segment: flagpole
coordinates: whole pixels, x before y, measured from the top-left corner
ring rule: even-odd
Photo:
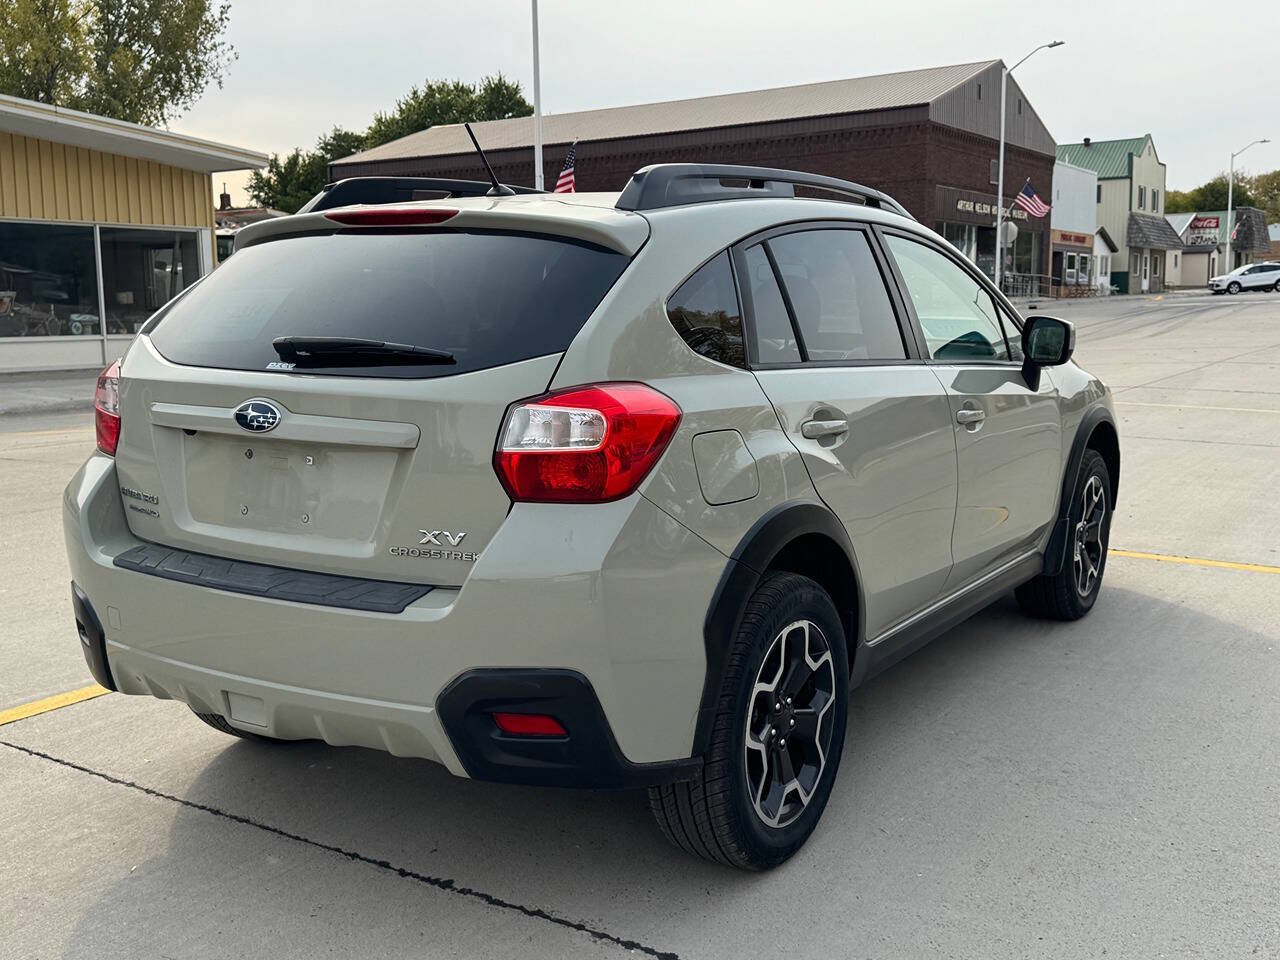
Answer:
[[[542,145],[542,120],[540,86],[539,18],[538,13],[538,0],[532,0],[532,31],[533,67],[534,125],[534,185],[537,190],[544,190],[543,150]]]

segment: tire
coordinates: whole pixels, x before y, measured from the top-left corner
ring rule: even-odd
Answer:
[[[195,716],[209,726],[223,733],[253,742],[278,744],[286,742],[279,739],[239,729],[231,725],[223,716],[216,714],[205,714],[190,708]]]
[[[1271,290],[1276,293],[1280,293],[1280,280],[1277,280],[1272,286]]]
[[[1069,515],[1069,539],[1067,556],[1061,570],[1054,576],[1041,575],[1017,588],[1016,597],[1024,612],[1037,617],[1067,621],[1080,619],[1091,610],[1097,598],[1105,569],[1110,525],[1113,512],[1110,477],[1105,460],[1096,450],[1087,449],[1081,463],[1076,486],[1072,493]],[[1091,501],[1096,496],[1094,512],[1086,514],[1086,493]],[[1103,514],[1095,520],[1096,511],[1100,506]],[[1097,527],[1094,536],[1089,533],[1095,522]],[[1094,569],[1091,577],[1087,574],[1090,566]],[[1075,539],[1083,533],[1084,540]]]
[[[765,575],[750,599],[728,653],[704,766],[695,780],[649,789],[650,809],[667,839],[689,854],[746,870],[765,870],[783,863],[805,844],[822,815],[836,776],[843,747],[849,695],[849,674],[846,641],[839,614],[827,593],[813,580],[796,574],[775,572]],[[811,675],[799,684],[783,665],[802,650]],[[791,778],[784,789],[754,791],[749,782],[766,785],[789,774]],[[774,692],[756,685],[772,680],[778,684]],[[791,745],[779,732],[792,730]],[[798,731],[812,727],[814,737]],[[774,812],[773,826],[763,818]]]
[[[1236,295],[1240,293],[1242,289],[1241,284],[1237,281],[1232,281],[1227,288],[1227,294]]]

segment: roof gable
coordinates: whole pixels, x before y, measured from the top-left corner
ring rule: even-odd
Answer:
[[[1057,159],[1094,170],[1100,180],[1130,177],[1129,155],[1142,155],[1148,143],[1155,149],[1150,133],[1141,137],[1106,141],[1091,141],[1087,146],[1082,142],[1057,145]]]
[[[1000,61],[983,61],[887,74],[679,100],[543,115],[543,141],[546,145],[692,131],[702,129],[928,105]],[[334,165],[472,153],[473,148],[461,124],[435,126],[336,161]],[[533,145],[533,117],[522,117],[471,124],[485,151],[524,148]]]

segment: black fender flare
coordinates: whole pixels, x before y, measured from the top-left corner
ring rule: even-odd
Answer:
[[[706,667],[703,690],[697,717],[694,740],[694,755],[704,755],[708,749],[729,647],[738,629],[747,603],[771,563],[788,544],[807,534],[822,534],[837,544],[849,562],[854,578],[855,610],[843,611],[850,663],[861,640],[861,624],[865,622],[861,574],[845,526],[826,506],[811,501],[780,503],[760,517],[734,549],[713,595],[704,624]]]
[[[1043,574],[1047,576],[1055,576],[1060,572],[1065,561],[1066,549],[1069,539],[1069,518],[1071,497],[1077,483],[1082,460],[1091,438],[1099,425],[1105,423],[1118,433],[1111,411],[1105,406],[1095,405],[1085,413],[1077,427],[1063,477],[1058,514],[1045,553]],[[1118,490],[1119,477],[1118,473],[1111,478],[1113,501]]]

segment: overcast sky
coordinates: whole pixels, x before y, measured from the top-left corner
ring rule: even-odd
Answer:
[[[1012,64],[1040,42],[1061,38],[1067,45],[1039,53],[1016,72],[1028,97],[1059,142],[1153,134],[1171,189],[1187,189],[1226,168],[1230,153],[1256,138],[1270,136],[1278,142],[1253,147],[1240,164],[1252,170],[1280,168],[1280,107],[1276,86],[1280,0],[1121,0],[1039,3],[1032,0],[797,0],[787,3],[752,0],[652,0],[648,2],[541,0],[543,110],[548,113],[723,93],[998,58]],[[229,36],[239,53],[222,89],[211,88],[191,111],[171,125],[176,130],[269,153],[310,146],[332,125],[363,130],[375,112],[392,108],[398,96],[428,78],[474,80],[498,70],[521,83],[531,101],[530,0],[418,0],[233,0]],[[226,178],[239,205],[245,175],[215,176],[215,188]]]

